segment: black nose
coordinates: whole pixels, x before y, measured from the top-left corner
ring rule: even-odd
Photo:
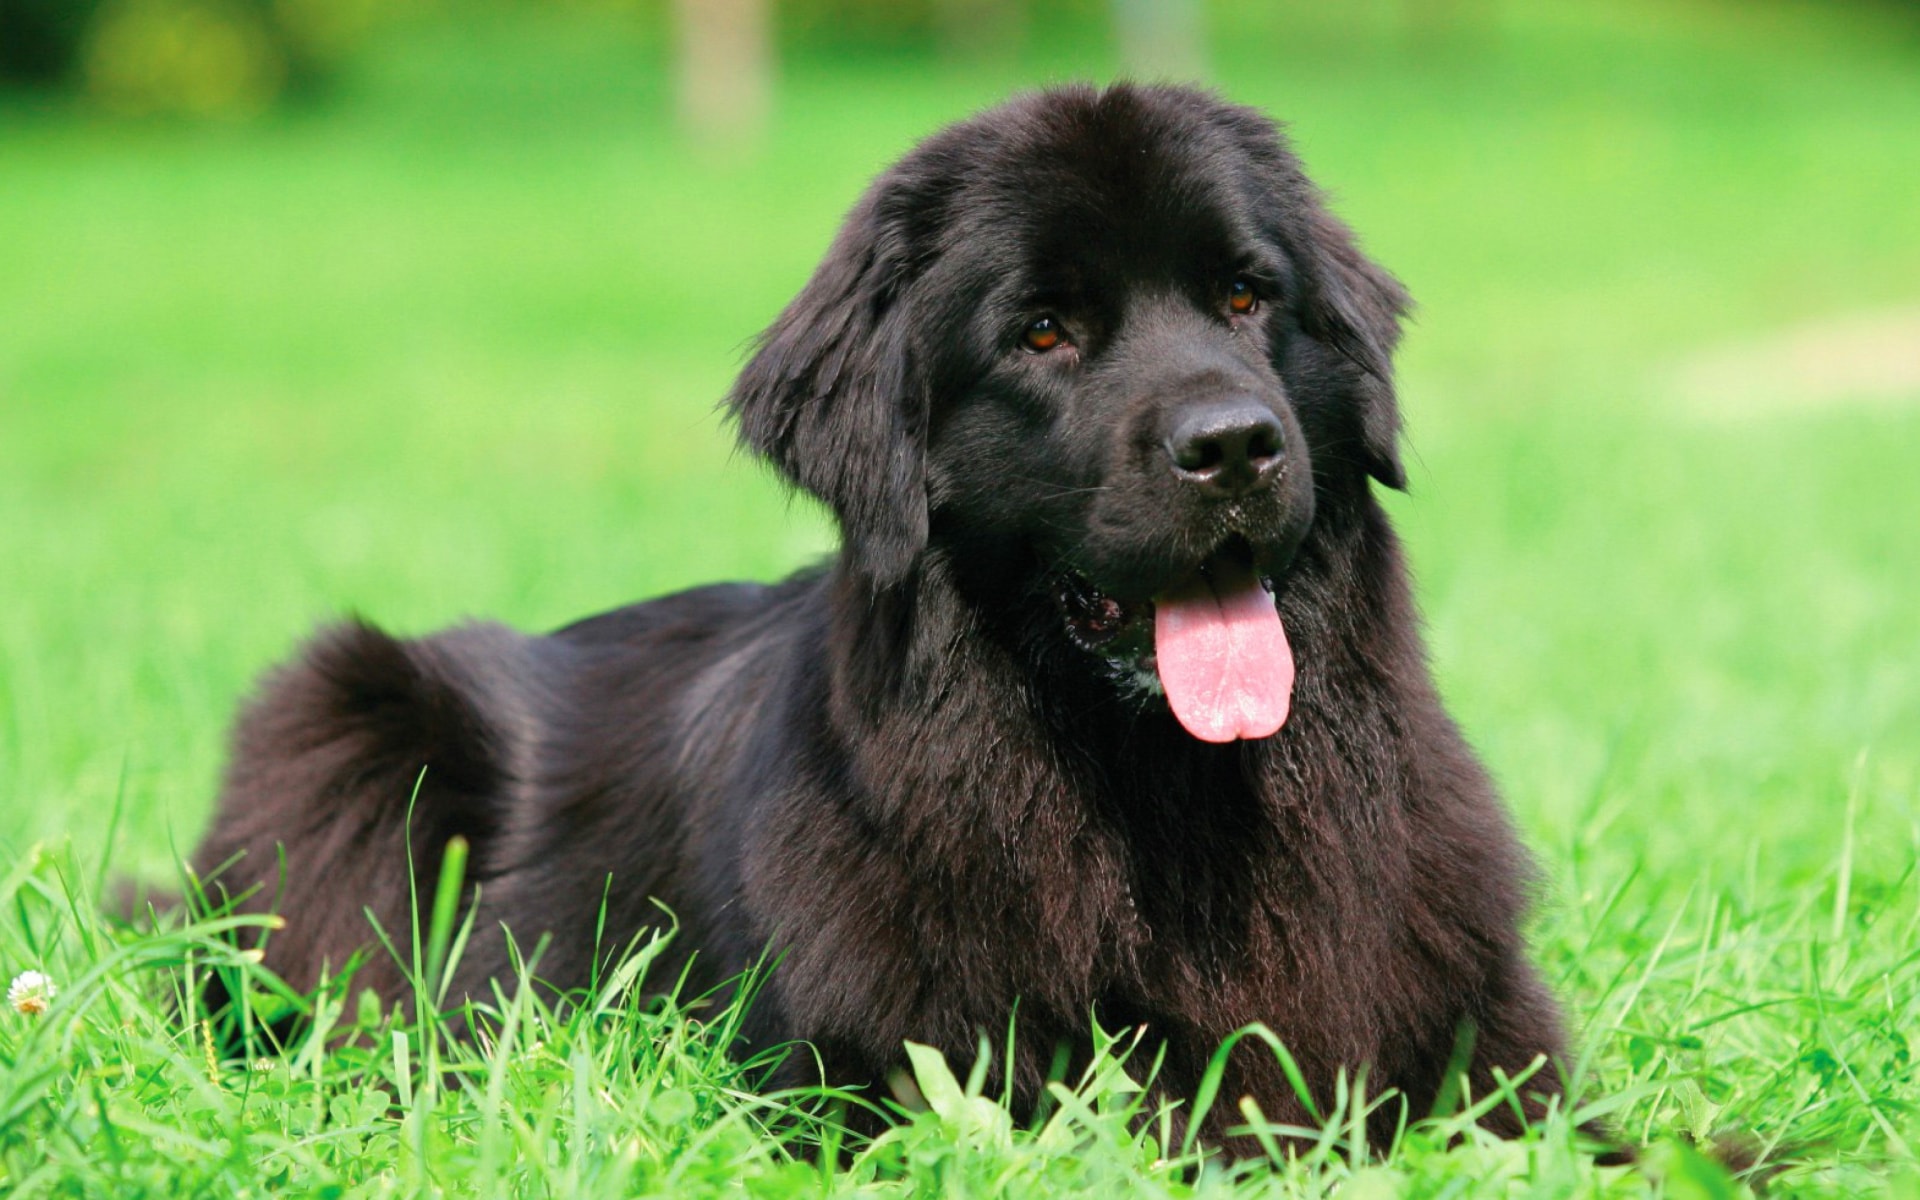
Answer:
[[[1243,495],[1271,481],[1278,472],[1283,452],[1282,425],[1271,410],[1249,397],[1196,404],[1180,412],[1165,443],[1176,476],[1224,499]]]

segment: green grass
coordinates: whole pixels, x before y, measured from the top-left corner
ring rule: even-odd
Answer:
[[[105,867],[165,880],[208,812],[227,718],[252,677],[324,617],[353,609],[406,632],[483,614],[537,628],[702,579],[775,576],[823,553],[830,531],[732,450],[712,410],[748,340],[800,283],[863,181],[916,136],[1025,82],[1103,68],[1101,47],[1036,45],[1034,62],[994,69],[806,60],[788,69],[779,125],[761,157],[715,165],[674,140],[646,45],[594,20],[417,27],[365,56],[332,102],[243,128],[127,127],[7,100],[0,117],[0,975],[41,968],[64,989],[43,1019],[0,1012],[0,1186],[10,1194],[1037,1195],[1735,1195],[1684,1143],[1731,1131],[1785,1167],[1776,1194],[1920,1194],[1912,1033],[1920,1020],[1920,470],[1920,394],[1874,408],[1837,401],[1739,419],[1698,416],[1671,380],[1700,348],[1920,298],[1920,47],[1896,25],[1849,28],[1814,7],[1575,5],[1497,10],[1488,27],[1416,44],[1391,24],[1230,15],[1218,77],[1230,94],[1288,117],[1311,169],[1423,304],[1402,359],[1415,491],[1392,505],[1411,548],[1442,688],[1497,776],[1544,870],[1534,945],[1580,1028],[1586,1097],[1653,1148],[1646,1171],[1592,1168],[1560,1121],[1513,1145],[1417,1129],[1387,1162],[1350,1162],[1337,1118],[1323,1147],[1287,1165],[1205,1169],[1135,1129],[1117,1058],[1029,1132],[922,1073],[935,1107],[834,1171],[790,1149],[819,1130],[822,1099],[754,1100],[751,1065],[725,1055],[726,998],[684,1010],[607,995],[560,1013],[503,1003],[494,1040],[475,1048],[339,995],[327,1012],[334,1031],[267,1061],[210,1060],[200,1026],[168,1005],[182,965],[254,975],[206,926],[134,939],[91,915]]]

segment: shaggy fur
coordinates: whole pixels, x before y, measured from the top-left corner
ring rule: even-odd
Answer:
[[[219,813],[194,862],[253,909],[293,895],[265,961],[302,988],[370,942],[365,905],[391,930],[407,927],[407,845],[427,882],[450,835],[471,841],[479,918],[462,985],[478,993],[509,969],[503,925],[525,946],[551,933],[541,975],[567,988],[671,909],[696,983],[717,985],[773,950],[781,959],[751,1013],[754,1044],[806,1039],[835,1083],[880,1086],[913,1038],[965,1060],[1018,1009],[1013,1092],[1031,1103],[1059,1046],[1085,1054],[1091,1025],[1144,1027],[1165,1055],[1159,1086],[1189,1095],[1221,1040],[1253,1021],[1279,1034],[1323,1103],[1343,1067],[1427,1112],[1459,1047],[1475,1090],[1564,1048],[1555,1006],[1526,960],[1519,931],[1527,866],[1484,773],[1435,698],[1399,552],[1372,487],[1403,487],[1389,363],[1406,297],[1330,214],[1268,119],[1193,90],[1119,86],[1035,93],[934,135],[871,185],[809,283],[766,333],[728,400],[743,442],[835,511],[845,544],[833,563],[772,586],[721,584],[637,605],[534,638],[486,624],[403,642],[360,623],[334,628],[267,680],[241,720]],[[1180,728],[1153,684],[1141,623],[1154,595],[1226,552],[1268,577],[1299,667],[1290,720],[1271,738],[1208,745]],[[1215,496],[1167,463],[1167,432],[1202,404],[1267,412],[1282,462],[1259,486]],[[1243,1094],[1279,1121],[1306,1119],[1272,1054],[1248,1045],[1234,1055],[1208,1134],[1221,1135]],[[376,955],[361,979],[397,996],[400,974]],[[1022,339],[1042,315],[1065,337],[1042,352]],[[1534,1110],[1562,1086],[1551,1067],[1533,1078]],[[1230,306],[1236,279],[1258,297],[1250,314]]]

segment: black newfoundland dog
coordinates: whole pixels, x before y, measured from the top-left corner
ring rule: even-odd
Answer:
[[[406,929],[414,870],[429,891],[450,837],[467,838],[478,923],[459,984],[477,996],[510,971],[505,927],[523,947],[550,933],[541,978],[571,988],[671,909],[694,982],[715,986],[772,952],[779,960],[750,1014],[754,1045],[804,1039],[834,1083],[879,1085],[917,1039],[965,1060],[1017,1010],[1012,1090],[1031,1102],[1061,1045],[1086,1049],[1091,1026],[1146,1029],[1167,1094],[1190,1094],[1222,1039],[1256,1021],[1278,1033],[1322,1103],[1344,1067],[1424,1116],[1458,1061],[1478,1094],[1564,1049],[1556,1006],[1527,962],[1519,929],[1527,865],[1484,773],[1442,708],[1425,667],[1401,556],[1372,486],[1403,487],[1390,363],[1406,298],[1396,281],[1362,255],[1265,117],[1191,90],[1121,85],[1034,93],[935,134],[870,186],[810,281],[765,334],[727,401],[744,443],[836,513],[844,545],[832,563],[771,586],[726,583],[643,603],[533,638],[486,623],[404,642],[359,623],[333,629],[268,679],[241,719],[217,819],[193,861],[202,875],[255,911],[287,896],[264,961],[303,988],[372,942],[364,905],[390,930]],[[1243,1094],[1278,1121],[1308,1119],[1273,1054],[1247,1045],[1235,1053],[1207,1134],[1223,1136]],[[402,974],[376,956],[360,979],[398,998]],[[1551,1065],[1525,1085],[1535,1113],[1563,1087]],[[1373,1133],[1385,1139],[1401,1115],[1389,1104]],[[1503,1106],[1487,1122],[1509,1132],[1520,1118]]]

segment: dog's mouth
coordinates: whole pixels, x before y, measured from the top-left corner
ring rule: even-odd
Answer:
[[[1289,714],[1295,673],[1293,655],[1278,613],[1273,580],[1258,570],[1253,552],[1245,541],[1235,537],[1152,598],[1128,602],[1104,593],[1078,572],[1067,572],[1055,592],[1071,639],[1106,662],[1118,682],[1134,690],[1162,696],[1180,723],[1192,736],[1214,743],[1269,737],[1283,726]]]

